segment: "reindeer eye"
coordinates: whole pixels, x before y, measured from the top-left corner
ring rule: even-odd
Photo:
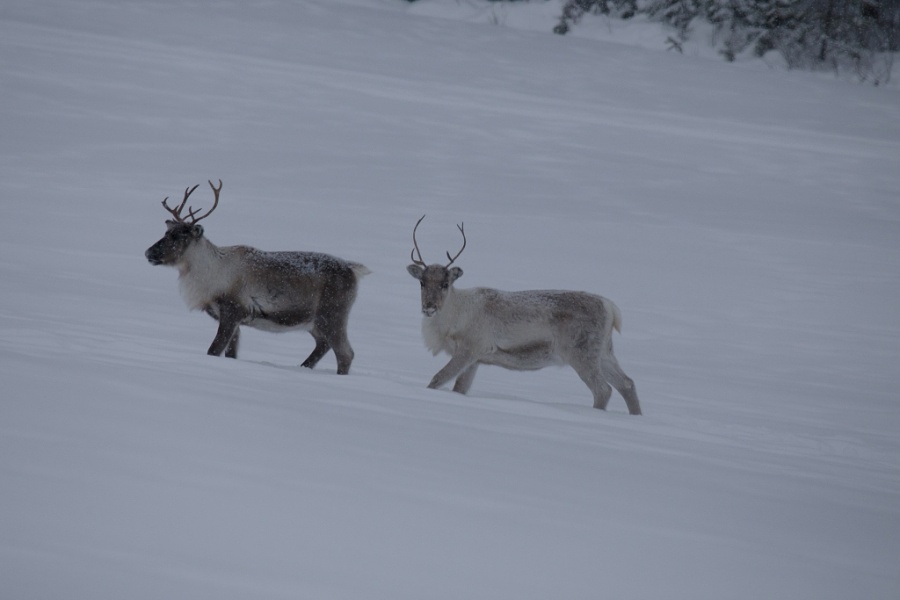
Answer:
[[[445,282],[441,284],[441,289],[446,290],[449,288],[449,284]]]

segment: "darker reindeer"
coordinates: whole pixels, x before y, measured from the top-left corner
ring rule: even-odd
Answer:
[[[163,199],[163,206],[175,219],[166,221],[167,233],[144,253],[150,264],[172,266],[178,269],[181,292],[190,309],[202,309],[219,322],[218,331],[208,350],[209,355],[237,357],[241,325],[272,332],[308,330],[315,341],[315,348],[301,365],[312,369],[330,349],[336,354],[338,374],[348,374],[354,354],[347,335],[349,313],[356,298],[358,279],[370,272],[364,265],[321,253],[309,252],[265,252],[246,246],[218,247],[207,239],[199,222],[210,215],[217,207],[222,184],[220,179],[218,188],[209,181],[215,198],[212,208],[201,216],[191,207],[183,214],[188,198],[197,186],[185,190],[184,198],[178,207],[172,209]]]
[[[408,272],[421,283],[422,331],[426,346],[436,355],[443,351],[452,358],[430,381],[428,388],[439,388],[455,378],[454,391],[464,394],[470,389],[479,365],[495,365],[513,370],[536,370],[551,365],[570,365],[593,393],[593,407],[605,411],[614,386],[623,397],[631,415],[641,415],[641,410],[633,381],[620,368],[613,353],[612,330],[620,330],[621,316],[618,307],[609,299],[584,292],[541,290],[509,292],[486,288],[457,289],[452,285],[463,273],[462,269],[452,266],[465,248],[466,240],[463,225],[457,226],[463,236],[463,246],[454,257],[447,252],[448,264],[425,265],[416,240],[416,231],[424,216],[417,223],[413,232],[412,264],[407,267]]]

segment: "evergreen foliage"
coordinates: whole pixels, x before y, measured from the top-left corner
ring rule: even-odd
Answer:
[[[851,72],[862,81],[867,81],[877,85],[888,81],[893,63],[893,56],[900,48],[900,0],[566,0],[560,19],[553,31],[564,35],[587,14],[601,14],[625,19],[638,15],[643,15],[672,27],[676,33],[667,40],[673,48],[680,49],[683,42],[691,38],[695,23],[704,22],[713,25],[714,34],[712,42],[726,60],[733,61],[745,53],[760,57],[772,52],[779,54],[788,68]]]

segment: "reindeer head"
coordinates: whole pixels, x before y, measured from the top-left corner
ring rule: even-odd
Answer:
[[[416,230],[425,216],[424,214],[417,222],[413,232],[414,249],[410,252],[413,263],[406,268],[410,275],[419,280],[421,285],[421,295],[422,311],[425,316],[430,317],[437,313],[443,306],[446,299],[452,289],[452,284],[463,275],[463,270],[458,267],[450,267],[460,255],[466,246],[466,240],[463,224],[457,226],[463,236],[463,246],[456,255],[451,257],[447,251],[449,262],[445,265],[438,264],[426,265],[417,244],[416,237]]]
[[[186,188],[183,200],[177,208],[169,207],[167,203],[168,197],[162,201],[163,206],[175,219],[166,221],[167,231],[165,235],[145,252],[145,256],[150,263],[156,265],[173,265],[177,264],[188,248],[195,242],[203,237],[203,227],[197,223],[204,218],[208,217],[216,208],[219,200],[219,194],[222,188],[222,182],[220,179],[218,189],[209,181],[215,197],[213,207],[206,213],[200,216],[189,206],[187,215],[181,215],[189,197],[198,186],[196,185],[192,188]]]

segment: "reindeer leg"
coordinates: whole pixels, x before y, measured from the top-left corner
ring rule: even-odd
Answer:
[[[354,353],[346,334],[341,334],[331,343],[335,353],[337,364],[337,374],[349,374],[350,366],[354,357]]]
[[[571,362],[571,365],[584,383],[588,386],[592,393],[594,398],[593,407],[600,410],[606,410],[610,398],[612,393],[612,389],[605,379],[601,370],[599,358],[594,357],[589,357]]]
[[[312,369],[331,348],[331,347],[326,338],[318,329],[314,329],[310,332],[316,343],[315,347],[311,353],[301,365],[303,367]]]
[[[337,363],[337,374],[348,374],[354,356],[354,352],[350,344],[347,334],[347,324],[349,313],[349,307],[338,307],[333,310],[322,310],[316,318],[316,323],[312,333],[317,343],[316,347],[303,364],[303,366],[312,368],[330,348],[334,351]]]
[[[627,376],[618,364],[614,356],[611,355],[601,360],[601,368],[604,376],[615,389],[621,394],[625,401],[630,415],[642,415],[639,401],[633,380]]]
[[[462,372],[458,377],[453,388],[454,392],[460,393],[465,395],[471,387],[478,368],[479,363],[476,362],[464,370]]]
[[[432,379],[427,388],[437,389],[441,387],[470,367],[475,363],[475,358],[466,353],[454,355],[445,367],[440,370]],[[474,378],[474,371],[470,376]]]
[[[225,350],[225,356],[229,358],[237,358],[239,344],[240,333],[240,329],[239,327],[235,330],[234,334]]]
[[[239,304],[229,300],[219,300],[217,304],[219,325],[217,333],[208,350],[208,355],[221,356],[227,349],[231,349],[235,352],[232,358],[236,358],[237,346],[236,341],[232,346],[232,341],[237,335],[240,323],[245,316],[245,312]]]
[[[336,319],[336,326],[327,329],[328,341],[335,354],[337,365],[337,375],[348,374],[354,357],[354,353],[347,334],[347,323],[349,312],[349,307],[347,312]]]

